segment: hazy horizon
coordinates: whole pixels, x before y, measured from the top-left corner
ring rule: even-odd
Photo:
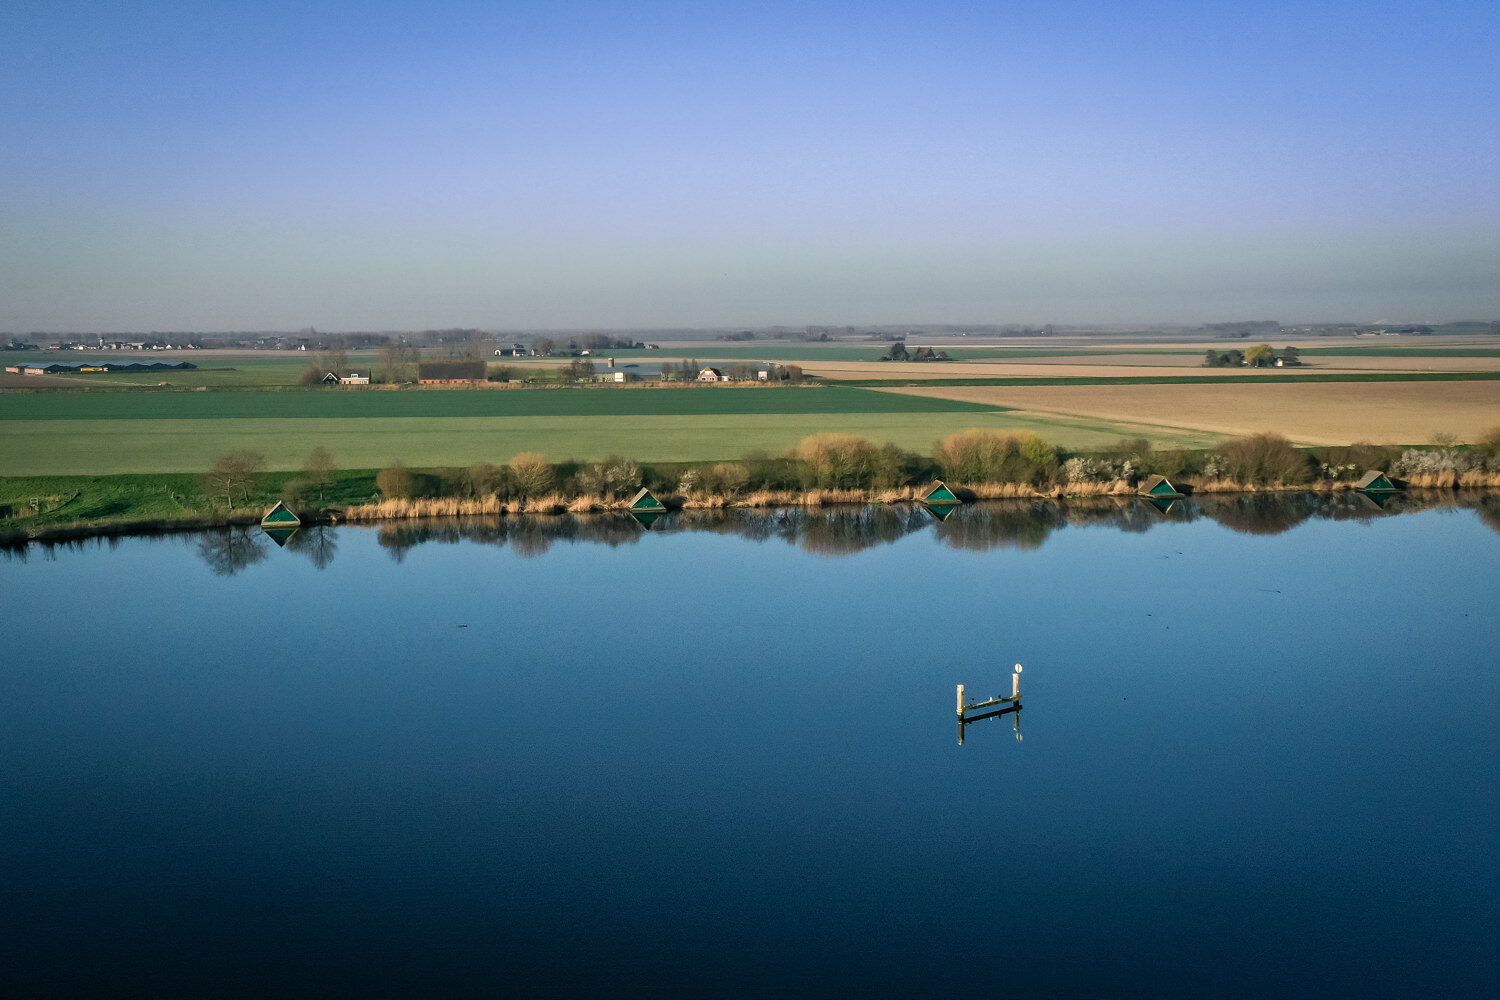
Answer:
[[[974,324],[1193,324],[1259,315],[1287,323],[1491,320],[1500,317],[1500,68],[1500,11],[1468,3],[1316,3],[1281,9],[1259,4],[647,3],[339,3],[141,7],[59,2],[0,11],[1,157],[0,331],[22,332],[495,329],[718,329],[818,325]]]

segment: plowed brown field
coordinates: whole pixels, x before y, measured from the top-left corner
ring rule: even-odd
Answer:
[[[1474,441],[1485,429],[1500,424],[1500,381],[1475,382],[1285,383],[1191,385],[915,387],[879,390],[1013,407],[1029,414],[1080,416],[1155,425],[1168,429],[1192,429],[1233,435],[1273,431],[1305,444],[1344,444],[1360,441],[1397,444],[1426,444],[1439,434],[1454,434],[1464,441]]]

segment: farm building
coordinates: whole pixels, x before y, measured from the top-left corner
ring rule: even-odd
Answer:
[[[263,526],[276,527],[290,527],[300,525],[300,518],[281,501],[277,501],[275,505],[264,514],[261,522]]]
[[[146,372],[195,370],[197,366],[189,362],[171,362],[157,361],[155,362],[105,362],[102,367],[108,371]]]
[[[729,381],[728,377],[722,370],[712,367],[704,367],[699,373],[697,377],[697,381],[704,382],[720,382]]]
[[[1153,498],[1176,498],[1184,495],[1172,482],[1162,475],[1153,475],[1145,480],[1138,486],[1138,494]]]
[[[1367,492],[1393,492],[1399,489],[1385,473],[1375,470],[1369,470],[1356,484],[1355,489]]]
[[[334,372],[327,372],[321,380],[322,384],[329,385],[367,385],[371,382],[369,372],[364,373],[349,371],[341,375]]]
[[[197,366],[188,362],[92,362],[34,362],[8,367],[7,371],[17,371],[23,374],[37,375],[50,374],[65,374],[87,372],[145,372],[194,370]]]
[[[647,488],[641,488],[629,501],[627,505],[630,511],[638,513],[657,513],[664,512],[666,508]]]
[[[28,363],[20,365],[18,369],[20,373],[30,375],[56,374],[75,373],[82,367],[82,363],[61,363],[57,362],[47,363]]]
[[[944,481],[938,480],[933,483],[918,495],[918,500],[927,504],[958,504],[962,502]]]
[[[445,361],[419,362],[419,384],[459,384],[483,382],[487,376],[485,362],[481,361]]]

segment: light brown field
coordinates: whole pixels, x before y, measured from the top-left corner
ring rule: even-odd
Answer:
[[[1083,373],[1072,369],[1122,368],[1130,370],[1111,373],[1121,375],[1153,374],[1151,369],[1172,368],[1174,375],[1195,374],[1258,374],[1238,368],[1206,369],[1201,354],[1169,354],[1148,352],[1122,353],[1110,355],[1066,355],[1026,358],[1023,365],[1068,367],[1069,371],[1050,374],[1071,376]],[[1344,371],[1441,372],[1500,371],[1500,357],[1426,357],[1310,356],[1301,365],[1291,368],[1275,369],[1276,373],[1305,374]],[[969,362],[962,365],[966,369],[1002,362]],[[925,371],[932,363],[923,363],[912,367]],[[805,369],[817,363],[807,363]]]
[[[1475,441],[1485,429],[1500,424],[1500,381],[1477,382],[1287,383],[1188,385],[915,387],[878,390],[1014,407],[1029,416],[1061,415],[1151,424],[1174,433],[1187,429],[1233,435],[1272,431],[1304,444],[1345,444],[1361,441],[1384,444],[1426,444],[1439,434],[1454,434],[1464,441]]]
[[[1084,357],[1071,361],[1028,359],[1021,363],[977,361],[912,363],[864,361],[804,361],[799,363],[806,373],[834,379],[877,379],[894,380],[952,378],[1081,377],[1176,377],[1242,375],[1254,379],[1256,372],[1245,369],[1203,368],[1199,358],[1196,366],[1176,366],[1170,357],[1166,359],[1147,359],[1135,366],[1113,363],[1099,364],[1100,358]],[[1292,375],[1348,371],[1340,366],[1275,369]]]

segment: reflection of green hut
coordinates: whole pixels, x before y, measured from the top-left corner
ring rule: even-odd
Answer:
[[[1355,488],[1359,490],[1371,493],[1379,493],[1394,492],[1399,489],[1383,472],[1372,470],[1366,472],[1364,476],[1357,482]]]
[[[918,495],[917,499],[925,504],[955,505],[961,502],[954,492],[943,481],[939,480],[930,485],[926,490]]]
[[[641,488],[628,502],[628,509],[633,513],[661,513],[666,511],[666,507],[646,488]]]
[[[1153,475],[1140,484],[1138,491],[1141,495],[1152,498],[1161,498],[1166,499],[1182,497],[1184,494],[1169,480],[1165,477],[1160,475]]]
[[[272,539],[278,547],[284,547],[289,539],[299,531],[298,525],[282,526],[271,526],[263,524],[263,532]]]
[[[664,516],[662,511],[646,511],[640,512],[632,511],[631,516],[633,520],[646,530],[650,530],[655,523]]]
[[[287,507],[284,502],[279,501],[265,513],[262,519],[262,525],[266,527],[295,527],[301,524],[300,518]]]
[[[928,504],[924,504],[924,508],[939,521],[944,521],[957,509],[958,505],[949,503],[932,503]]]
[[[1173,509],[1179,497],[1175,496],[1157,496],[1148,498],[1148,504],[1160,513],[1164,515],[1170,513]]]

